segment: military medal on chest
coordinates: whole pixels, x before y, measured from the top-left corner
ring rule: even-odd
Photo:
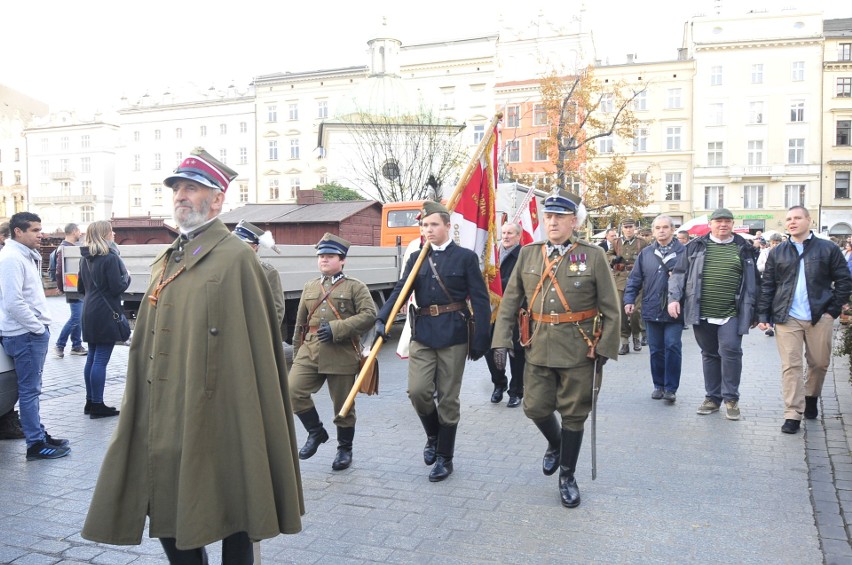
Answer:
[[[586,265],[587,256],[585,253],[581,254],[580,255],[580,263],[577,269],[581,272],[585,272],[587,269],[587,263]]]
[[[573,254],[571,254],[569,258],[571,263],[568,269],[572,272],[576,272],[580,269],[579,268],[577,264],[577,256]]]

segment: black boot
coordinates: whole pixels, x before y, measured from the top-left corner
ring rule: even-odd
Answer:
[[[555,413],[551,417],[541,420],[533,421],[549,443],[543,458],[542,465],[543,473],[548,476],[554,474],[559,467],[560,463],[561,433],[561,426]]]
[[[437,409],[426,416],[419,416],[427,436],[427,441],[423,451],[423,457],[425,465],[433,465],[436,460],[436,448],[438,441],[438,435],[440,426],[438,417]]]
[[[572,431],[563,429],[561,432],[561,449],[559,483],[559,488],[562,505],[569,508],[573,508],[579,505],[581,500],[578,486],[574,475],[579,454],[582,443],[583,431]]]
[[[23,439],[25,438],[17,411],[11,410],[0,417],[0,440],[13,439]]]
[[[352,450],[354,434],[354,427],[343,428],[338,426],[337,431],[338,446],[337,453],[332,465],[332,469],[337,471],[346,469],[352,464]]]
[[[90,419],[97,419],[118,416],[120,411],[113,407],[106,406],[104,403],[99,403],[91,402],[89,414]]]
[[[436,462],[429,476],[430,482],[437,482],[442,481],[448,477],[453,471],[453,459],[455,438],[457,429],[457,425],[448,426],[440,425],[436,453]]]
[[[818,403],[819,397],[811,396],[805,396],[805,406],[804,417],[807,419],[816,419],[819,413],[818,408]]]
[[[308,437],[304,445],[299,452],[299,458],[303,460],[308,459],[314,455],[321,444],[326,442],[330,438],[327,432],[324,428],[318,413],[314,407],[297,415],[308,432]]]
[[[91,406],[91,402],[88,398],[84,406],[84,415],[88,415],[90,414]]]

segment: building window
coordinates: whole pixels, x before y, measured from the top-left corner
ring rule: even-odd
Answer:
[[[64,136],[60,138],[60,148],[64,150],[65,150],[69,149],[70,144],[69,139],[69,138],[70,137]]]
[[[724,125],[724,104],[720,103],[713,103],[709,105],[708,114],[708,125],[715,126],[719,126]]]
[[[42,152],[47,152],[49,149],[49,140],[46,138],[41,138],[40,143]]]
[[[268,184],[269,192],[269,200],[279,200],[279,179],[270,179]]]
[[[87,180],[81,182],[82,194],[86,196],[90,196],[92,193],[92,182]]]
[[[747,160],[749,166],[759,166],[763,164],[763,140],[750,140],[747,144],[748,149]]]
[[[507,118],[506,127],[513,128],[519,127],[520,123],[520,109],[518,105],[512,105],[507,107]]]
[[[227,135],[227,124],[223,124],[220,124],[220,135]]]
[[[141,185],[131,185],[130,188],[131,205],[134,207],[141,207],[142,203],[141,192]]]
[[[667,90],[667,96],[666,109],[677,109],[682,108],[682,88],[673,88]]]
[[[646,152],[649,133],[647,127],[639,127],[634,130],[633,147],[633,152]]]
[[[273,140],[268,142],[268,160],[278,160],[278,145],[277,140]]]
[[[840,43],[838,46],[838,61],[852,61],[852,43]]]
[[[267,122],[273,123],[277,122],[277,105],[268,105],[267,108]]]
[[[299,139],[290,139],[290,159],[300,159],[299,143]]]
[[[513,163],[520,161],[520,140],[511,140],[506,142],[507,162]]]
[[[789,208],[793,206],[804,206],[805,202],[805,184],[790,184],[785,186],[785,208]]]
[[[805,102],[802,100],[792,100],[790,108],[790,122],[804,122],[804,112]]]
[[[759,84],[763,83],[763,64],[753,64],[751,67],[751,84]]]
[[[288,103],[288,116],[290,121],[298,120],[298,103]]]
[[[161,130],[159,129],[155,129],[154,132],[154,140],[160,140],[161,138]]]
[[[162,198],[163,194],[162,191],[163,185],[159,183],[152,183],[151,187],[153,199],[153,204],[157,206],[162,206]]]
[[[90,223],[94,221],[94,206],[81,206],[81,223]]]
[[[19,170],[14,170],[13,172],[15,183],[15,185],[21,185],[21,171]]]
[[[533,158],[534,161],[548,161],[547,143],[547,139],[535,139],[533,142],[534,153]]]
[[[60,171],[64,173],[69,171],[69,159],[60,159]]]
[[[836,97],[852,97],[852,77],[848,77],[844,78],[837,78],[837,88]]]
[[[614,97],[612,93],[603,93],[600,99],[599,106],[599,110],[603,113],[612,113],[614,110]]]
[[[141,155],[137,154],[136,153],[133,157],[133,171],[140,171],[141,169]]]
[[[609,154],[614,152],[613,136],[609,135],[599,138],[598,137],[597,149],[599,154]]]
[[[713,185],[715,186],[705,186],[704,208],[710,210],[714,210],[718,208],[724,207],[724,186]]]
[[[17,147],[15,147],[14,150],[14,162],[19,162],[20,160],[20,149]]]
[[[323,185],[328,184],[328,178],[326,174],[323,174],[319,176],[319,185]]]
[[[46,176],[50,174],[49,165],[49,160],[41,160],[40,163],[41,176]]]
[[[249,196],[248,187],[247,183],[239,183],[239,203],[247,203],[249,200]]]
[[[636,95],[633,100],[633,105],[634,111],[647,111],[647,90],[643,90]]]
[[[227,164],[227,150],[225,149],[220,149],[219,154],[219,159],[223,164]]]
[[[202,137],[206,137],[207,135],[207,127],[206,125],[202,125],[201,127],[200,125],[200,136]]]
[[[485,127],[482,123],[478,125],[474,125],[473,132],[473,144],[479,144],[484,137],[484,131]]]
[[[722,66],[712,66],[710,74],[710,82],[711,86],[716,86],[722,84]]]
[[[546,126],[548,121],[547,118],[546,108],[545,108],[544,104],[535,104],[533,114],[533,126]]]
[[[800,82],[804,80],[805,65],[805,61],[796,61],[792,63],[792,81]]]
[[[90,136],[88,135],[82,135],[81,138],[81,148],[85,149],[90,148]]]
[[[763,118],[764,114],[764,103],[760,101],[749,102],[749,124],[763,124],[764,122]]]
[[[682,128],[679,126],[666,127],[666,151],[681,151],[681,136]]]
[[[325,100],[317,100],[317,119],[326,119],[328,116],[328,102]]]
[[[243,165],[247,164],[247,148],[243,147],[242,146],[239,150],[239,164]]]
[[[176,166],[179,166],[182,162],[183,161],[182,152],[176,152],[175,156],[175,160]]]
[[[804,139],[801,138],[788,139],[788,155],[787,164],[804,164]]]
[[[763,205],[764,185],[745,185],[743,195],[744,209],[762,209]]]
[[[850,199],[850,171],[836,171],[835,176],[835,192],[834,199]]]
[[[711,167],[723,165],[723,142],[708,142],[707,165]]]
[[[70,182],[65,181],[60,183],[60,191],[62,196],[69,196],[70,194]]]
[[[91,158],[89,157],[84,157],[82,158],[81,159],[81,173],[90,173],[91,171]]]
[[[178,127],[175,131],[175,135],[176,139],[181,139],[182,137],[182,128]]]
[[[850,146],[850,131],[852,128],[852,120],[838,120],[836,126],[836,146]]]
[[[290,199],[297,199],[297,193],[301,188],[300,177],[290,177]]]
[[[247,122],[244,121],[239,123],[239,129],[240,133],[247,133]]]
[[[441,106],[440,106],[442,110],[450,110],[454,109],[455,105],[454,96],[454,87],[443,87],[439,90],[441,90]]]
[[[152,170],[161,170],[161,154],[156,152],[153,156]]]
[[[665,173],[665,200],[672,201],[677,200],[681,200],[682,188],[682,173],[678,172],[674,173]]]
[[[141,135],[139,131],[134,131],[133,134],[133,141],[135,142],[139,142],[141,138]]]

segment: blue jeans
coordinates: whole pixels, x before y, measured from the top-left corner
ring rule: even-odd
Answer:
[[[739,387],[742,369],[742,336],[737,333],[738,317],[732,317],[723,325],[710,324],[705,320],[701,320],[699,324],[693,326],[696,340],[702,351],[702,357],[706,397],[719,404],[723,401],[735,401],[739,399]]]
[[[39,409],[39,399],[42,383],[42,373],[50,339],[50,331],[46,328],[42,334],[38,335],[27,333],[16,336],[4,336],[1,341],[5,351],[13,360],[18,381],[19,409],[22,428],[25,436],[27,447],[43,441],[45,437],[45,430],[40,420]]]
[[[675,393],[679,386],[682,363],[682,337],[683,327],[682,322],[660,322],[645,320],[650,354],[650,362],[652,378],[654,387]]]
[[[106,344],[97,344],[89,343],[87,358],[84,369],[84,376],[86,391],[86,399],[94,403],[103,403],[103,393],[105,385],[106,375],[106,369],[114,347],[114,343]]]
[[[69,318],[63,327],[56,342],[56,346],[63,349],[66,345],[69,337],[73,348],[78,348],[82,346],[81,327],[81,317],[83,302],[81,301],[68,302],[71,314]]]

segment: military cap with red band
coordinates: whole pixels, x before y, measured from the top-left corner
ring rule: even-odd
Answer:
[[[183,179],[190,180],[211,188],[226,191],[231,181],[238,176],[238,173],[216,159],[200,147],[193,150],[188,158],[184,159],[182,163],[175,169],[174,173],[163,181],[164,185],[170,188],[179,180]]]

